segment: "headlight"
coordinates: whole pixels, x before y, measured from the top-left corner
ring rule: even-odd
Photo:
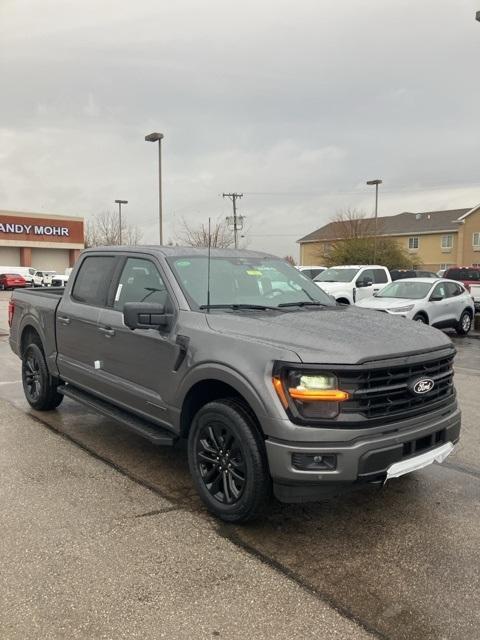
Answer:
[[[401,313],[410,311],[414,308],[414,304],[413,304],[402,307],[398,307],[392,308],[387,309],[388,312],[393,313]]]
[[[273,384],[279,398],[285,408],[293,413],[297,413],[304,418],[330,419],[336,417],[339,412],[339,403],[349,399],[349,393],[339,389],[337,377],[332,373],[289,369],[274,373]]]

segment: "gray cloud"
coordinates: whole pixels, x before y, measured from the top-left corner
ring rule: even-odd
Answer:
[[[176,222],[182,217],[192,220],[229,214],[229,205],[218,196],[227,189],[246,192],[240,207],[249,219],[249,246],[281,253],[296,253],[295,239],[326,222],[337,209],[350,206],[371,211],[372,194],[364,184],[366,178],[383,177],[381,212],[469,206],[480,201],[478,117],[480,101],[478,74],[480,25],[474,21],[475,0],[402,0],[365,0],[340,4],[338,0],[260,1],[205,0],[120,2],[58,0],[37,4],[24,0],[3,0],[0,10],[0,71],[3,89],[0,104],[0,207],[90,215],[113,206],[114,198],[128,198],[127,214],[141,225],[147,238],[157,237],[155,146],[144,143],[144,134],[156,129],[165,132],[164,153],[166,237],[173,237]]]

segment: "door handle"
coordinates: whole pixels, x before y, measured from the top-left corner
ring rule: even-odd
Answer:
[[[115,334],[115,330],[110,327],[100,327],[99,326],[98,331],[104,334],[106,338],[107,337],[113,337]]]
[[[377,292],[381,289],[378,288],[375,288],[374,287],[373,292]]]
[[[71,324],[71,320],[69,317],[63,316],[57,316],[57,318],[60,324],[67,325]]]

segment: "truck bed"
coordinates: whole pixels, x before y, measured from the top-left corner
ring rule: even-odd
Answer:
[[[10,333],[10,345],[14,352],[21,356],[21,339],[23,328],[27,325],[32,325],[39,334],[45,349],[45,354],[52,374],[56,371],[56,336],[55,331],[56,321],[55,317],[57,308],[63,295],[64,287],[52,287],[36,289],[15,289],[12,294],[12,301],[14,305],[14,311]]]

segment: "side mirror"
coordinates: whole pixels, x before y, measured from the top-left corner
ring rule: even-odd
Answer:
[[[125,325],[133,330],[138,329],[156,329],[168,325],[169,317],[165,312],[165,307],[163,304],[142,302],[131,302],[125,303],[123,311]]]
[[[440,301],[444,299],[444,297],[440,295],[432,295],[429,300],[429,301],[434,302]]]

